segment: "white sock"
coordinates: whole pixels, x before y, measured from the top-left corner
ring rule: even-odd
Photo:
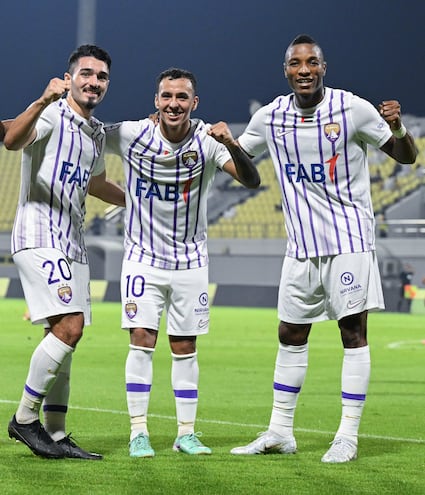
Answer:
[[[126,378],[127,404],[130,417],[130,441],[141,433],[149,435],[147,424],[147,417],[153,373],[153,355],[154,349],[129,344],[130,349],[127,357],[125,370]]]
[[[197,411],[198,399],[199,368],[197,358],[197,352],[191,354],[181,355],[172,354],[172,385],[175,397],[177,421],[178,430],[177,435],[178,436],[194,433],[194,428]]]
[[[306,375],[308,363],[308,344],[297,346],[279,344],[279,347],[275,364],[273,400],[273,405],[269,428],[273,432],[283,437],[292,437],[295,410],[298,397]]]
[[[70,392],[70,373],[73,353],[70,353],[65,359],[60,367],[55,381],[53,385],[50,389],[43,402],[44,427],[53,439],[53,440],[58,441],[66,436],[66,414],[68,409],[68,405]]]
[[[28,374],[22,397],[16,413],[16,419],[18,423],[27,424],[31,423],[39,418],[39,412],[42,401],[48,392],[56,378],[59,368],[68,355],[72,353],[74,349],[66,344],[56,337],[51,331],[40,343],[33,352],[31,360]]]
[[[369,346],[365,346],[360,348],[348,349],[344,349],[344,353],[341,384],[342,384],[342,413],[340,425],[336,435],[346,437],[357,444],[359,427],[369,382],[371,363]]]

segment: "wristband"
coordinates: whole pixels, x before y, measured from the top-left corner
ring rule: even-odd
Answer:
[[[396,130],[392,130],[392,132],[393,136],[397,139],[401,139],[405,137],[407,133],[407,131],[406,127],[402,123],[400,128]]]

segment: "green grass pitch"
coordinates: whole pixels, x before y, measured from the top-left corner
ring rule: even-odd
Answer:
[[[425,493],[425,319],[423,315],[382,313],[369,315],[369,340],[372,358],[371,380],[360,432],[359,459],[345,465],[327,465],[320,462],[338,425],[340,414],[340,381],[342,349],[336,323],[328,322],[314,325],[310,339],[310,357],[307,378],[299,398],[295,421],[295,430],[299,451],[296,455],[232,456],[229,452],[232,447],[246,443],[267,427],[271,409],[273,371],[277,345],[277,317],[274,309],[232,308],[212,307],[210,333],[198,339],[200,383],[197,431],[202,431],[204,443],[214,449],[211,456],[193,457],[171,451],[176,432],[174,403],[170,381],[170,355],[165,331],[161,331],[154,357],[154,379],[151,396],[149,426],[152,445],[156,452],[154,459],[131,459],[128,455],[129,422],[126,407],[124,368],[128,345],[128,334],[120,329],[120,306],[116,303],[94,303],[93,308],[93,325],[87,328],[74,356],[68,430],[82,447],[103,453],[104,461],[48,460],[36,457],[24,445],[8,439],[7,424],[19,401],[26,376],[29,359],[42,334],[42,330],[21,319],[25,306],[24,301],[2,299],[0,303],[1,320],[0,435],[0,489],[2,494],[76,494],[105,495],[146,494],[255,495],[378,494],[417,495]]]

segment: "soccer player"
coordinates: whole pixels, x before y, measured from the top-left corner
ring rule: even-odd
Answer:
[[[288,240],[281,276],[278,307],[279,323],[279,347],[275,364],[273,406],[268,430],[248,445],[232,449],[232,454],[255,454],[271,452],[295,453],[297,447],[293,432],[293,423],[296,404],[306,373],[308,361],[308,337],[313,323],[324,320],[337,320],[344,351],[342,369],[342,415],[340,424],[330,448],[322,458],[324,463],[341,463],[353,460],[357,457],[358,430],[369,382],[370,356],[367,338],[367,311],[385,308],[375,250],[374,224],[367,159],[367,146],[372,145],[402,163],[414,163],[417,153],[413,139],[401,121],[400,106],[397,101],[383,101],[378,112],[370,103],[347,91],[324,86],[326,63],[320,46],[308,35],[299,35],[288,47],[285,55],[284,72],[293,93],[277,97],[274,101],[258,110],[238,140],[241,147],[252,157],[267,149],[271,156],[282,195],[282,204]]]
[[[102,123],[92,116],[94,110],[104,97],[108,89],[111,60],[108,53],[95,45],[83,45],[70,55],[68,69],[63,79],[55,78],[51,80],[41,96],[11,123],[4,139],[5,147],[15,150],[23,148],[21,189],[12,236],[12,250],[33,324],[44,323],[46,336],[33,352],[21,401],[8,427],[9,436],[26,444],[35,454],[48,458],[61,458],[102,459],[101,455],[83,451],[65,432],[65,418],[68,406],[69,384],[72,354],[83,333],[83,327],[91,323],[88,258],[83,238],[86,194],[89,193],[108,202],[125,206],[124,190],[107,179],[104,162],[104,149],[105,135]],[[43,402],[44,426],[40,423],[39,414]]]
[[[197,336],[209,331],[207,228],[207,197],[217,170],[223,170],[249,188],[257,188],[261,182],[258,173],[249,157],[237,146],[227,125],[223,121],[211,126],[191,117],[199,102],[194,74],[181,69],[171,68],[158,76],[155,100],[159,121],[158,126],[150,119],[122,122],[107,129],[107,150],[123,157],[126,188],[125,247],[121,280],[122,314],[122,328],[129,329],[130,343],[125,372],[128,408],[131,428],[129,450],[130,457],[154,457],[147,425],[148,406],[153,376],[153,358],[162,312],[167,310],[167,330],[172,359],[172,383],[175,399],[178,427],[174,450],[194,455],[211,453],[211,449],[202,444],[194,429],[198,400],[198,380],[199,374],[196,344]]]

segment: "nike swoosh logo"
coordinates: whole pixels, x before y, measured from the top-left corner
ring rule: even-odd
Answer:
[[[209,324],[209,320],[200,320],[198,324],[198,327],[201,329],[206,328]]]
[[[350,309],[354,308],[365,302],[365,298],[362,298],[362,299],[354,301],[349,300],[347,303],[347,308]]]
[[[292,130],[285,131],[284,129],[283,129],[276,131],[276,133],[277,137],[281,137],[294,132],[293,128]]]

